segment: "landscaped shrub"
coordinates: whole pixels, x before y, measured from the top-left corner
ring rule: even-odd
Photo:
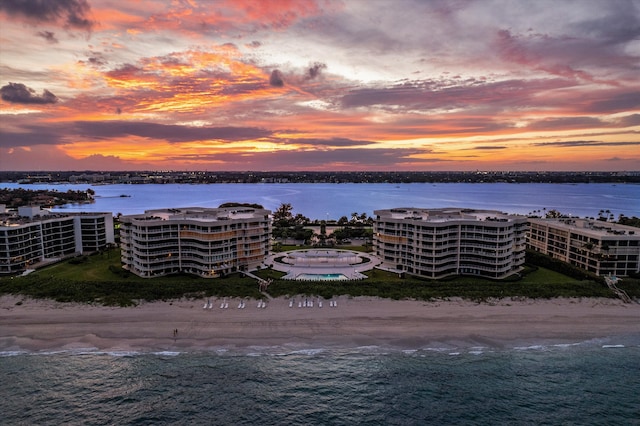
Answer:
[[[88,256],[84,255],[82,256],[78,256],[73,258],[68,261],[69,264],[73,264],[76,265],[88,262],[89,259]]]

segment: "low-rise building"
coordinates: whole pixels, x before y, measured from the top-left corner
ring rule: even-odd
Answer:
[[[527,240],[528,247],[542,253],[598,275],[607,275],[626,276],[640,272],[640,232],[638,228],[591,219],[567,218],[548,219],[530,218],[530,230]]]
[[[260,266],[269,252],[270,246],[271,223],[269,210],[244,207],[222,208],[206,208],[191,207],[170,209],[148,210],[144,214],[122,216],[120,229],[121,257],[123,268],[143,277],[154,277],[182,272],[209,278],[216,277],[240,270],[251,270]]]
[[[74,255],[93,252],[106,248],[108,244],[114,244],[113,218],[111,213],[85,213],[53,214],[36,207],[34,208],[20,208],[18,214],[3,213],[0,217],[0,274],[13,274],[21,272],[38,263],[57,260]]]
[[[431,209],[407,208],[396,208],[374,211],[374,250],[385,267],[415,275],[435,279],[453,275],[473,275],[496,279],[504,278],[522,269],[525,261],[527,218],[523,216],[505,214],[497,211],[453,208]]]

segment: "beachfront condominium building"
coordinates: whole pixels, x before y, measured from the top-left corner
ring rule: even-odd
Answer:
[[[521,270],[525,261],[525,250],[527,223],[527,217],[507,214],[496,211],[452,208],[434,209],[403,208],[374,211],[374,249],[384,267],[414,275],[435,279],[453,275],[473,275],[496,279],[504,278]]]
[[[529,218],[530,230],[527,243],[529,248],[601,276],[606,275],[626,276],[640,272],[640,233],[638,228],[591,219],[565,218],[544,219],[540,218]]]
[[[183,208],[151,210],[139,215],[122,216],[120,229],[121,257],[123,268],[143,277],[154,277],[183,272],[209,278],[217,277],[239,270],[250,270],[259,267],[269,253],[271,226],[269,210],[245,207],[221,208],[206,208],[190,207]]]
[[[0,212],[0,274],[13,274],[21,272],[38,264],[44,264],[79,254],[95,252],[105,248],[114,242],[113,217],[111,213],[87,213],[53,214],[36,207],[19,207],[18,213]]]

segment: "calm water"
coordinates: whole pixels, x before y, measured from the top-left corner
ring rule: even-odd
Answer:
[[[143,425],[158,424],[291,425],[348,425],[361,424],[384,425],[497,425],[627,425],[640,424],[640,340],[595,340],[573,344],[496,349],[477,347],[463,349],[439,348],[385,352],[378,348],[322,349],[276,353],[262,349],[247,353],[151,353],[145,354],[72,352],[41,354],[4,354],[0,359],[1,398],[0,399],[1,424],[120,424]]]
[[[398,207],[420,207],[424,208],[455,207],[494,209],[509,213],[527,214],[536,210],[553,209],[579,217],[597,217],[599,210],[610,210],[616,219],[621,214],[628,216],[640,216],[640,185],[622,184],[510,184],[503,183],[481,184],[452,183],[448,184],[414,184],[217,184],[197,185],[179,184],[157,185],[109,185],[93,186],[97,196],[96,202],[90,205],[65,207],[67,211],[110,211],[114,213],[131,214],[143,213],[145,209],[193,206],[216,207],[225,202],[240,202],[257,203],[274,211],[281,203],[291,203],[295,215],[299,213],[312,219],[338,219],[342,216],[350,217],[353,212],[372,214],[374,210]],[[0,183],[0,187],[53,188],[62,191],[73,189],[85,190],[90,185],[24,185]],[[125,199],[119,195],[130,195]]]

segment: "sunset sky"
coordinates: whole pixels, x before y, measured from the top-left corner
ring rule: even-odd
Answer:
[[[640,0],[519,1],[515,0],[165,0],[0,0],[0,170],[418,170],[640,170]]]

